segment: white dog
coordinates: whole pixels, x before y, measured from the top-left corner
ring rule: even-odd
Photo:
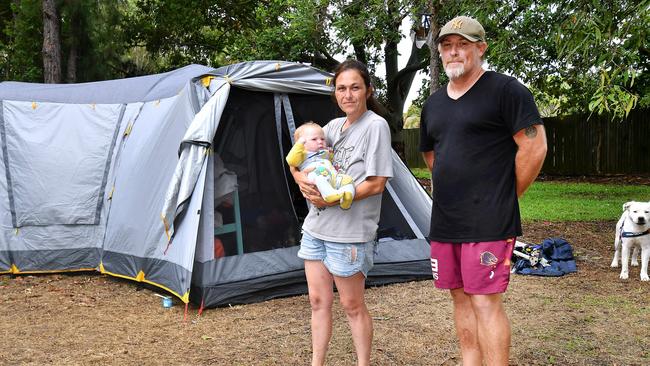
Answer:
[[[621,268],[620,279],[628,279],[629,275],[629,267],[628,269],[630,251],[633,247],[632,262],[632,266],[638,266],[638,260],[639,248],[641,248],[641,268],[640,275],[641,281],[650,281],[648,274],[648,264],[650,257],[650,202],[644,202],[630,201],[623,205],[623,213],[616,226],[615,251],[611,267],[618,267],[619,254],[621,259]]]

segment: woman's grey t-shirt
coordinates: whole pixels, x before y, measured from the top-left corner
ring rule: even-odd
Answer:
[[[340,131],[347,118],[338,118],[331,121],[324,127],[327,143],[334,149],[334,159],[333,163],[339,173],[350,175],[354,179],[355,187],[370,176],[393,177],[391,150],[391,139],[389,126],[383,118],[371,111],[367,111],[355,122],[344,131]],[[323,240],[345,243],[367,242],[375,239],[380,215],[382,195],[378,194],[354,202],[348,210],[343,210],[338,205],[320,209],[312,205],[303,225],[303,230],[314,237]]]

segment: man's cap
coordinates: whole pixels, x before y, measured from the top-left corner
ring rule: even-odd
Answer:
[[[461,36],[472,42],[482,41],[485,42],[485,31],[482,25],[475,19],[465,16],[457,16],[443,26],[435,42],[439,43],[444,36],[455,34]]]

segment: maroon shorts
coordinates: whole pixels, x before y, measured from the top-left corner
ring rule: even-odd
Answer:
[[[509,283],[511,258],[515,242],[515,238],[505,240],[485,242],[457,243],[442,243],[431,240],[431,262],[433,277],[436,288],[447,289],[454,289],[463,288],[467,294],[493,294],[505,292]]]

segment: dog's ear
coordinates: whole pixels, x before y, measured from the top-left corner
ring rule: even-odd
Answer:
[[[629,210],[627,209],[632,205],[634,201],[630,201],[623,204],[623,211]]]

